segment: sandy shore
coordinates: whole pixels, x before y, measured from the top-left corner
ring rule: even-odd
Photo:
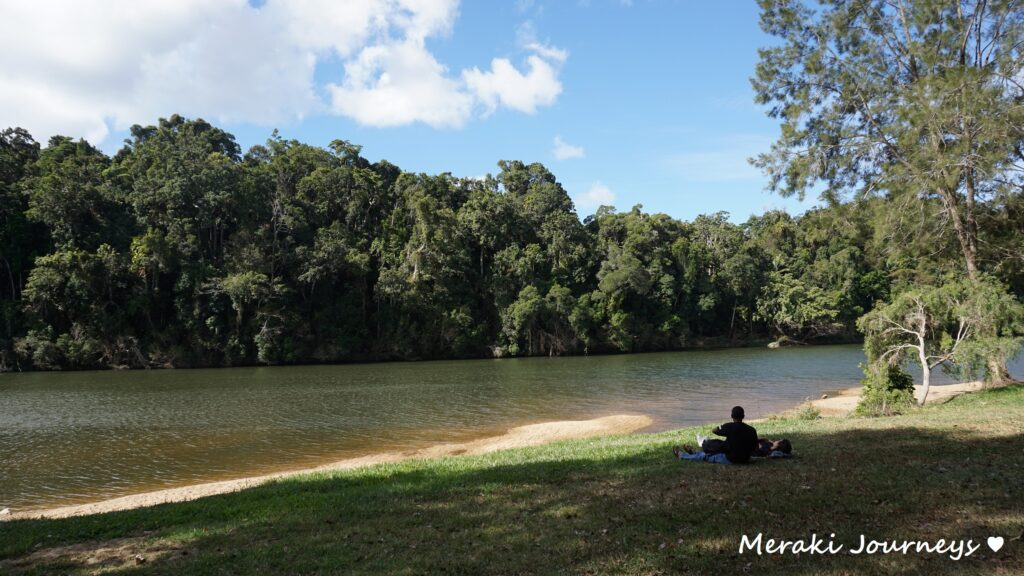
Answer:
[[[822,416],[844,416],[852,413],[861,397],[862,387],[858,386],[843,390],[826,398],[809,401],[811,405],[819,410]],[[983,382],[979,381],[946,385],[934,385],[930,387],[926,403],[940,403],[964,393],[979,391],[984,387]],[[915,386],[915,399],[920,396],[920,386]]]
[[[58,518],[103,513],[152,506],[165,503],[188,501],[208,496],[233,492],[260,485],[270,481],[311,473],[345,470],[377,464],[443,456],[482,454],[504,449],[539,445],[559,440],[584,438],[603,435],[631,433],[648,426],[652,421],[649,417],[641,415],[614,415],[585,421],[557,421],[516,427],[501,435],[463,443],[442,444],[408,452],[384,453],[343,460],[312,468],[174,488],[126,496],[93,503],[11,513],[0,517],[0,521],[31,518]]]

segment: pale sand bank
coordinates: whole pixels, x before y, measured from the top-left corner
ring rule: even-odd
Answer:
[[[260,485],[270,481],[311,473],[345,470],[377,464],[443,456],[484,454],[504,449],[539,445],[555,441],[634,432],[650,425],[652,421],[649,417],[641,415],[615,415],[584,421],[559,421],[527,425],[513,428],[504,434],[463,443],[442,444],[408,452],[386,453],[342,460],[313,468],[174,488],[126,496],[93,503],[19,512],[0,516],[0,521],[30,518],[58,518],[111,512],[152,506],[165,503],[189,501],[207,496],[229,493]]]
[[[860,399],[863,387],[858,386],[842,390],[835,394],[823,399],[810,400],[810,405],[819,410],[822,416],[844,416],[852,413]],[[980,391],[984,386],[984,382],[979,381],[946,385],[931,385],[926,404],[943,402],[964,393]],[[915,398],[919,398],[921,387],[915,385]]]

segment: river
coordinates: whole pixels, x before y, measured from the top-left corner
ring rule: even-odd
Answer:
[[[469,440],[500,434],[512,426],[545,421],[586,419],[615,414],[646,414],[655,421],[648,432],[726,420],[731,405],[743,404],[749,418],[757,418],[831,391],[856,385],[864,356],[858,345],[780,349],[750,348],[605,356],[222,369],[0,374],[0,507],[20,511],[87,502],[152,490],[308,467],[351,457]],[[1017,377],[1024,375],[1024,357],[1010,366]]]

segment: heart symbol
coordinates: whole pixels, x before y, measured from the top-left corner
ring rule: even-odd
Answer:
[[[988,537],[987,542],[988,546],[994,551],[992,552],[997,552],[1003,547],[1004,543],[1004,537]]]

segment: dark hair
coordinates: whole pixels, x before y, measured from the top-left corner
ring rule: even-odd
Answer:
[[[782,452],[786,454],[792,454],[792,445],[788,439],[780,439],[777,444],[777,450]]]
[[[736,420],[742,420],[745,416],[744,409],[740,406],[736,406],[732,408],[731,417]]]

